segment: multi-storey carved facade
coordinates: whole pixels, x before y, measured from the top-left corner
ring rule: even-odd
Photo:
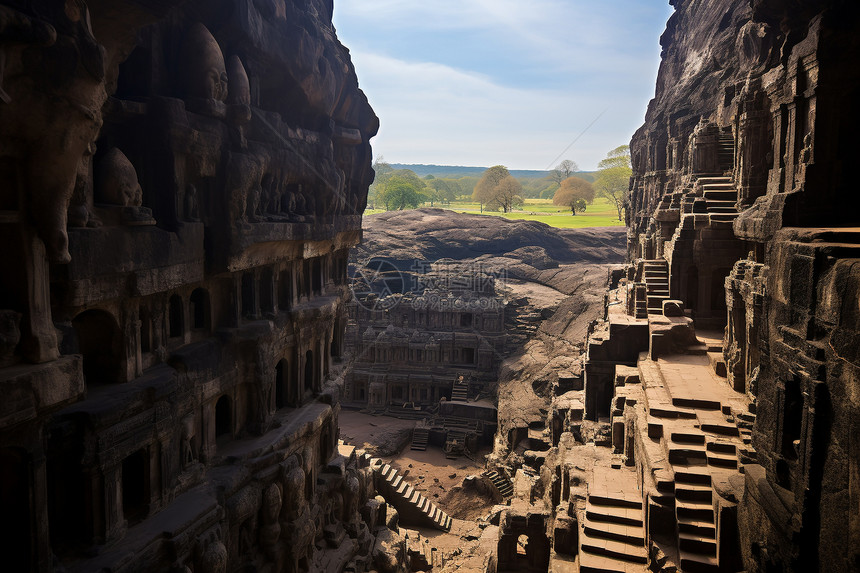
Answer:
[[[331,363],[344,346],[347,251],[360,240],[360,217],[372,177],[370,141],[379,124],[359,87],[347,52],[334,35],[331,2],[268,0],[93,2],[7,2],[0,7],[0,188],[4,261],[2,280],[2,413],[0,417],[0,535],[4,565],[15,571],[83,570],[336,570],[368,552],[373,538],[357,513],[373,490],[372,480],[349,448],[338,445],[337,399],[324,385]]]
[[[494,274],[468,269],[446,269],[444,263],[441,269],[404,278],[398,274],[406,292],[394,292],[381,299],[372,291],[358,293],[355,302],[351,303],[351,348],[354,360],[345,384],[343,401],[375,409],[398,411],[407,403],[418,408],[436,406],[441,399],[451,400],[454,388],[461,385],[467,396],[474,397],[489,383],[494,382],[505,348],[504,300],[496,293]]]

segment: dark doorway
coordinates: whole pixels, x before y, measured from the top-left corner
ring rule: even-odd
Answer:
[[[190,298],[193,327],[195,329],[202,329],[209,330],[211,327],[211,322],[210,301],[208,291],[202,288],[198,288],[193,291]]]
[[[292,304],[292,273],[288,270],[283,270],[279,276],[279,302],[278,300],[279,309],[283,311],[289,311]]]
[[[255,298],[255,278],[253,272],[246,272],[242,277],[241,297],[242,305],[242,315],[247,318],[255,318],[257,313]]]
[[[289,377],[289,367],[288,362],[284,359],[279,361],[276,367],[276,378],[275,382],[276,388],[276,408],[279,409],[286,407],[288,404],[288,394],[287,381]]]
[[[177,295],[170,296],[169,305],[169,337],[173,338],[182,336],[184,332],[183,309],[182,299]]]
[[[260,299],[261,311],[265,313],[274,313],[274,280],[272,271],[269,269],[265,269],[261,272],[260,279]]]
[[[698,268],[692,265],[687,271],[687,287],[685,303],[687,307],[694,311],[698,310],[698,293],[699,289],[698,276]]]
[[[305,391],[313,391],[314,387],[315,371],[314,352],[310,350],[306,352],[305,363]]]
[[[219,398],[216,404],[215,413],[215,431],[216,439],[225,436],[232,436],[232,408],[231,399],[225,395]]]
[[[312,275],[313,291],[315,295],[320,295],[322,291],[322,283],[323,285],[321,262],[319,256],[313,260],[312,269]]]
[[[130,526],[143,520],[148,515],[149,499],[149,456],[146,449],[141,449],[124,459],[122,463],[122,495],[124,516]]]
[[[105,311],[99,310],[90,310],[82,313],[73,319],[73,326],[77,335],[79,352],[83,355],[83,371],[87,385],[93,386],[117,382],[121,380],[121,354],[122,342],[119,328],[112,315]]]
[[[23,450],[3,447],[0,451],[0,552],[4,569],[10,571],[31,571],[31,566],[30,474],[27,454]]]

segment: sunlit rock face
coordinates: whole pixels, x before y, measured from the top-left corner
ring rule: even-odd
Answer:
[[[0,485],[3,564],[15,571],[90,570],[157,571],[342,570],[352,563],[361,571],[375,536],[358,512],[375,493],[366,460],[338,443],[338,400],[329,383],[339,369],[345,324],[347,252],[360,240],[361,214],[372,177],[370,140],[379,124],[359,86],[349,55],[334,33],[330,1],[238,0],[33,1],[0,5],[0,227],[6,264],[0,280],[0,379],[5,393],[0,412]]]
[[[767,0],[725,1],[707,3],[678,1],[660,41],[663,49],[655,96],[631,144],[634,173],[628,210],[629,312],[649,319],[659,300],[681,301],[698,328],[715,329],[724,336],[722,353],[725,384],[750,400],[751,419],[742,491],[737,500],[737,533],[719,531],[721,548],[738,548],[739,568],[749,571],[797,570],[842,571],[857,569],[860,543],[860,455],[855,447],[859,401],[855,385],[860,373],[855,341],[860,327],[856,303],[857,259],[860,252],[856,210],[847,208],[855,193],[853,160],[858,148],[860,74],[855,61],[860,52],[858,6],[834,1],[787,3]]]

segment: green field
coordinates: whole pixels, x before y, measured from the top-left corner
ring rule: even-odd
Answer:
[[[603,197],[599,197],[583,212],[572,216],[570,210],[560,208],[552,204],[550,199],[527,199],[523,207],[506,214],[499,212],[494,213],[485,211],[483,215],[505,217],[512,219],[532,220],[542,222],[554,227],[563,228],[578,228],[593,227],[622,226],[623,222],[618,221],[617,212],[613,204]],[[463,201],[458,201],[443,207],[457,212],[476,214],[480,213],[480,205],[476,203]],[[379,209],[368,209],[363,213],[367,215],[384,212]]]

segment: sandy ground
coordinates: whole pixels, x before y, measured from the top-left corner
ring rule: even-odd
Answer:
[[[386,454],[380,452],[393,449],[392,444],[410,436],[416,421],[379,416],[374,416],[344,409],[340,414],[341,439],[348,443],[367,450],[393,466],[415,487],[455,519],[473,520],[486,514],[493,505],[491,499],[480,496],[473,490],[465,491],[462,487],[463,479],[470,475],[480,474],[484,469],[484,454],[491,452],[488,448],[478,453],[473,460],[463,456],[455,460],[447,459],[441,449],[431,445],[425,452],[409,450],[409,439],[405,440],[403,450]]]

